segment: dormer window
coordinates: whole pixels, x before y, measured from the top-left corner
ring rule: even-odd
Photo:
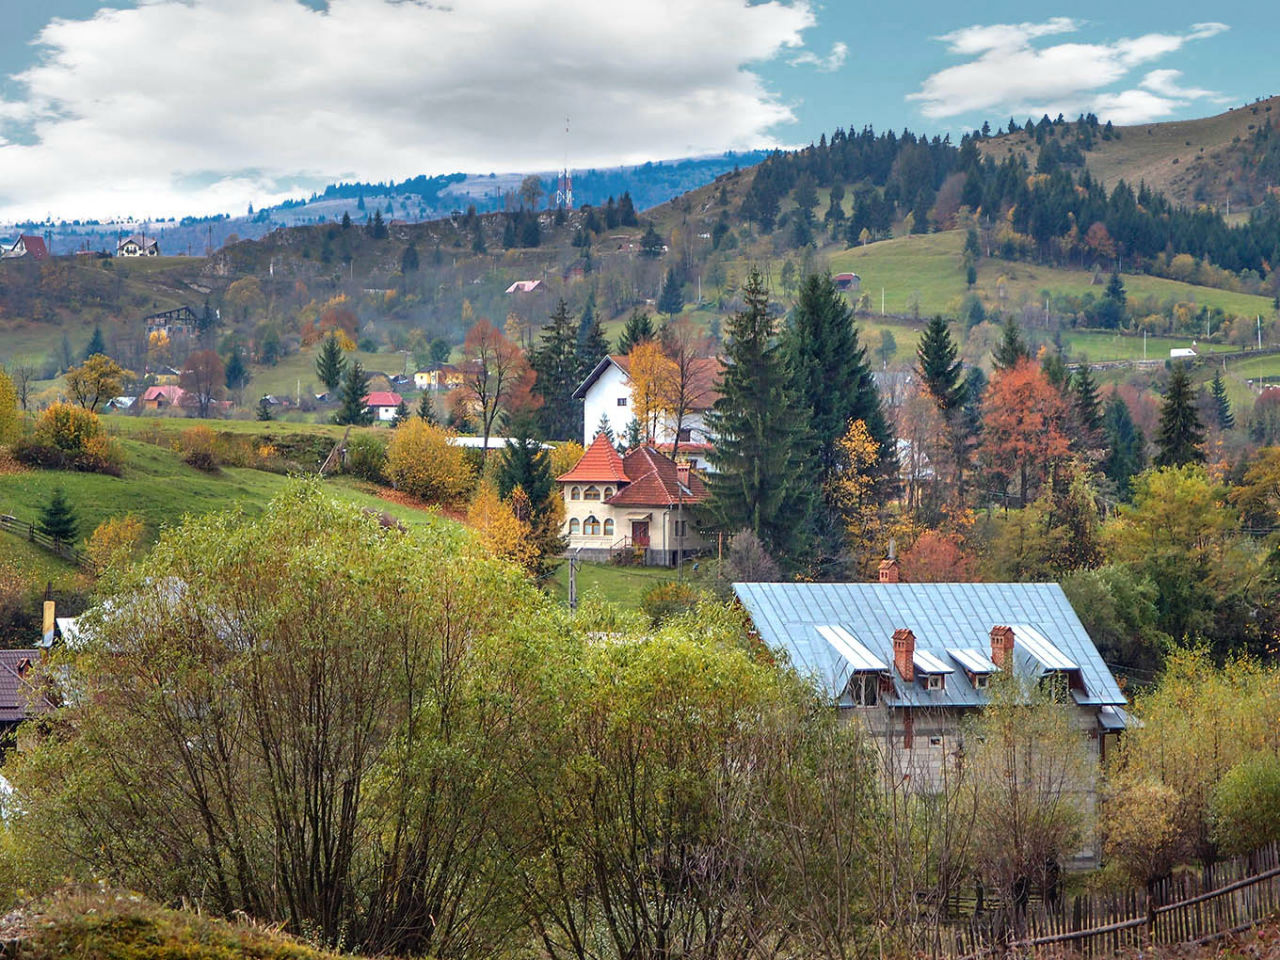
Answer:
[[[945,685],[945,674],[929,674],[925,676],[925,686],[927,690],[934,691],[939,691],[944,689]]]
[[[984,690],[990,687],[990,674],[972,674],[971,672],[968,676],[975,690]]]

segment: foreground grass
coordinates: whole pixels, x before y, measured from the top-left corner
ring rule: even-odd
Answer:
[[[703,559],[695,561],[686,561],[682,578],[674,568],[633,566],[624,566],[607,563],[581,563],[577,572],[577,586],[580,599],[594,598],[616,604],[627,609],[638,609],[644,592],[656,586],[681,580],[702,590],[715,587],[715,559]],[[556,568],[549,585],[550,594],[558,601],[567,602],[569,569],[567,561]]]
[[[97,960],[229,960],[243,956],[263,960],[327,960],[338,955],[321,951],[276,931],[254,925],[216,920],[190,912],[161,908],[133,894],[94,892],[90,894],[63,894],[51,900],[22,909],[8,919],[14,926],[4,932],[7,940],[17,941],[5,954],[25,960],[62,960],[69,957]]]

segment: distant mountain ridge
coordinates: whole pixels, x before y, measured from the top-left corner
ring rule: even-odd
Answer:
[[[223,246],[230,238],[257,239],[280,227],[340,221],[344,213],[360,223],[376,209],[386,218],[417,222],[443,218],[474,205],[479,213],[503,210],[529,172],[538,175],[547,199],[555,197],[557,173],[531,170],[527,173],[421,175],[398,182],[347,182],[331,184],[307,197],[248,212],[245,216],[220,215],[149,221],[106,222],[77,220],[39,223],[0,224],[0,239],[24,233],[43,236],[55,255],[81,251],[114,253],[118,241],[136,233],[158,240],[162,254],[202,255]],[[769,152],[760,150],[647,162],[643,164],[572,171],[574,205],[601,205],[627,191],[637,209],[648,209],[714,180],[720,174],[759,163]]]

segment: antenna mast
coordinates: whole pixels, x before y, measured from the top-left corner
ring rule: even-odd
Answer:
[[[565,125],[565,132],[566,136],[563,168],[558,180],[555,202],[557,206],[562,206],[571,210],[573,206],[573,196],[572,177],[567,164],[568,140],[570,129],[570,119],[566,116]]]

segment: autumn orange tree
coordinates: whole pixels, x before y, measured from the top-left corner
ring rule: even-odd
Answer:
[[[488,440],[495,422],[503,411],[511,409],[517,399],[527,396],[532,384],[532,375],[521,349],[486,319],[481,318],[468,330],[463,347],[464,392],[467,399],[474,407],[479,418],[484,440],[483,454],[487,456]]]
[[[1030,491],[1043,480],[1051,466],[1069,453],[1069,441],[1063,429],[1068,413],[1065,401],[1045,376],[1039,364],[1024,357],[1007,370],[997,372],[984,397],[983,436],[981,455],[984,465],[1002,480],[999,486],[1006,487],[1010,480],[1017,477],[1019,504],[1026,505]]]
[[[631,381],[634,415],[640,422],[645,439],[656,438],[659,426],[668,411],[674,381],[678,372],[674,363],[665,355],[659,342],[655,340],[646,340],[635,345],[629,355],[629,376]]]

